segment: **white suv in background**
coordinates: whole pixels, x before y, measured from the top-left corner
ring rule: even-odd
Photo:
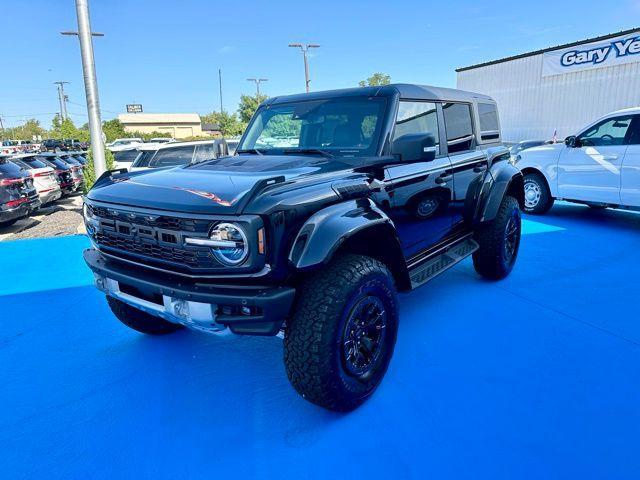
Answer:
[[[640,209],[640,106],[611,113],[595,121],[576,135],[567,137],[564,144],[546,145],[524,150],[515,157],[515,165],[523,172],[525,180],[525,212],[539,214],[546,213],[557,199],[586,204],[594,208],[615,208]]]
[[[216,139],[214,140],[179,142],[174,142],[161,144],[145,145],[138,147],[139,154],[130,166],[129,171],[136,171],[145,169],[173,167],[192,164],[229,155],[225,139]]]

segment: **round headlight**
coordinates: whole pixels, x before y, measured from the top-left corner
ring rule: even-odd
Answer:
[[[222,263],[226,265],[237,265],[243,262],[249,254],[249,247],[246,236],[242,228],[238,225],[230,223],[219,223],[212,228],[210,235],[210,240],[218,241],[222,244],[213,248],[214,256]]]

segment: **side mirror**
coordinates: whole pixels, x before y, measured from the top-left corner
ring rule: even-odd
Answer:
[[[435,159],[437,147],[434,135],[430,133],[421,133],[419,134],[407,134],[397,138],[391,143],[391,151],[392,155],[399,156],[402,162],[429,162]]]
[[[568,136],[565,140],[565,145],[570,148],[577,148],[580,146],[580,142],[576,136]]]

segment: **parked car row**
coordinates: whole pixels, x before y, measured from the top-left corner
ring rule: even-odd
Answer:
[[[60,153],[42,152],[0,156],[0,228],[10,226],[18,220],[30,215],[42,206],[56,201],[63,197],[83,192],[84,182],[84,175],[83,168],[87,161],[84,152],[66,152]]]

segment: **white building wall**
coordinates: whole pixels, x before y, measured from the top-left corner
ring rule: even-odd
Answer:
[[[495,99],[498,105],[504,141],[518,141],[530,139],[551,139],[556,129],[560,139],[576,133],[590,122],[612,111],[624,108],[640,106],[640,62],[631,63],[542,77],[543,54],[539,54],[458,72],[457,77],[457,88],[488,95]]]

